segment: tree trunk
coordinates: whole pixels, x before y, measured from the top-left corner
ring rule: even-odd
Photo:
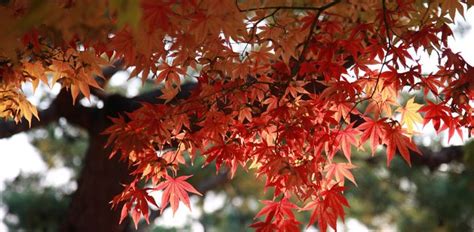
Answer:
[[[79,180],[77,190],[74,194],[62,231],[86,231],[90,232],[97,231],[126,231],[127,221],[119,225],[120,210],[112,210],[109,203],[115,195],[119,194],[123,189],[120,183],[129,183],[126,163],[118,162],[116,158],[108,160],[108,151],[103,148],[106,140],[103,137],[92,134],[90,137],[90,144],[86,154],[84,166]]]
[[[106,102],[104,109],[96,110],[87,129],[89,136],[89,144],[80,176],[77,189],[73,196],[65,221],[61,227],[61,231],[74,232],[115,231],[126,231],[129,226],[129,220],[124,220],[119,226],[120,209],[111,209],[110,202],[114,196],[120,193],[123,189],[122,185],[130,182],[131,180],[126,162],[119,161],[117,155],[113,159],[109,159],[110,149],[104,149],[108,137],[100,134],[111,124],[108,117],[117,115],[115,114],[121,110],[117,106],[119,102]]]

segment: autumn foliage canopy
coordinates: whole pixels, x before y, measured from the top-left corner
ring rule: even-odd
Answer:
[[[92,90],[103,88],[102,68],[121,59],[123,67],[132,70],[131,77],[153,80],[161,90],[160,105],[143,102],[141,108],[112,119],[113,125],[106,130],[113,153],[129,164],[134,180],[125,186],[123,193],[113,198],[113,205],[122,208],[122,221],[130,212],[135,224],[143,217],[148,220],[150,203],[164,210],[169,204],[174,212],[181,202],[190,207],[188,194],[200,194],[179,171],[199,156],[204,157],[207,165],[214,165],[232,177],[238,168],[250,170],[274,193],[271,199],[261,200],[264,206],[251,226],[258,231],[299,231],[301,223],[296,220],[295,214],[301,211],[311,211],[311,219],[306,225],[317,223],[322,232],[330,226],[335,229],[337,218],[344,219],[344,207],[350,206],[343,195],[345,179],[357,183],[352,174],[351,150],[364,149],[373,155],[380,148],[386,148],[387,164],[398,154],[409,164],[411,155],[422,155],[411,139],[422,125],[432,126],[438,132],[447,130],[450,137],[466,128],[473,135],[474,70],[461,55],[450,50],[448,42],[453,33],[449,25],[459,18],[472,3],[455,0],[274,0],[145,0],[137,1],[115,0],[80,0],[58,1],[20,0],[16,1],[0,1],[0,116],[8,120],[37,120],[37,111],[22,92],[22,85],[29,82],[34,86],[59,84],[70,91],[73,99],[89,98]],[[427,72],[418,59],[425,52],[436,58],[437,71]],[[154,191],[163,191],[161,202],[156,203],[149,194]],[[401,94],[420,97],[403,101]]]

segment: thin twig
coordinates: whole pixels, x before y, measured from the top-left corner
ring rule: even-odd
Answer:
[[[332,2],[320,7],[318,7],[318,11],[310,27],[310,30],[305,40],[303,45],[303,49],[295,65],[292,69],[291,76],[295,76],[298,73],[300,66],[304,59],[308,49],[309,49],[309,44],[317,24],[319,18],[323,11],[335,5],[341,1],[342,0],[336,0]]]
[[[236,6],[240,12],[245,12],[261,10],[277,9],[292,10],[306,10],[319,11],[323,11],[328,8],[332,6],[335,2],[341,2],[338,0],[325,5],[319,7],[307,6],[266,6],[243,9],[239,7],[238,0],[236,0],[235,3]]]
[[[356,102],[352,108],[349,111],[346,116],[342,118],[342,121],[346,121],[347,118],[350,117],[352,111],[361,103],[368,100],[372,99],[376,92],[380,81],[381,75],[385,66],[386,66],[388,62],[387,60],[391,47],[392,49],[391,39],[389,35],[389,31],[390,31],[389,25],[387,21],[385,0],[382,0],[383,13],[385,28],[387,35],[387,44],[388,42],[387,50],[384,56],[381,67],[377,76],[375,85],[369,96],[366,97]],[[342,129],[342,124],[340,121],[338,132]]]

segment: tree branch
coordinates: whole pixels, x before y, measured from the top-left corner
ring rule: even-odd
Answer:
[[[291,10],[307,10],[318,11],[322,11],[330,7],[335,4],[335,3],[340,1],[341,0],[337,0],[333,2],[331,2],[325,5],[317,7],[307,6],[273,6],[259,7],[243,9],[239,7],[238,0],[236,0],[235,3],[236,6],[240,12],[246,12],[260,10],[276,9]]]
[[[63,88],[47,109],[39,111],[39,120],[33,117],[31,125],[23,118],[18,124],[11,120],[0,122],[0,138],[7,138],[19,133],[31,130],[32,129],[48,125],[48,124],[56,121],[62,117],[66,118],[71,123],[77,126],[87,129],[90,125],[90,120],[92,120],[92,113],[97,109],[85,107],[79,104],[73,105],[71,94]]]
[[[439,151],[435,152],[430,149],[426,147],[419,147],[423,155],[413,154],[412,152],[411,156],[412,164],[415,166],[426,166],[432,171],[436,170],[440,166],[443,164],[448,164],[454,161],[462,162],[464,155],[463,146],[451,146],[449,147],[444,147]]]
[[[68,122],[79,127],[89,130],[92,125],[92,120],[94,120],[93,113],[99,109],[89,107],[85,107],[79,104],[80,103],[73,104],[73,99],[72,101],[71,93],[65,89],[62,89],[52,104],[55,104],[57,110],[58,118],[62,117],[66,118]]]
[[[145,102],[155,104],[164,104],[165,100],[158,98],[163,94],[161,90],[162,89],[154,89],[154,90],[141,94],[130,99],[133,101],[140,102]],[[179,99],[185,99],[189,97],[190,97],[191,92],[196,86],[197,88],[197,83],[186,83],[181,86],[181,90],[175,98],[176,100]]]
[[[301,65],[305,58],[307,52],[309,48],[309,45],[315,29],[319,20],[319,18],[323,12],[324,11],[337,4],[342,0],[336,0],[334,1],[329,3],[323,6],[316,8],[317,12],[313,21],[310,27],[310,30],[303,44],[303,48],[301,53],[296,63],[292,69],[291,71],[291,75],[292,77],[296,75],[299,71]]]
[[[91,89],[91,94],[102,100],[105,100],[108,96],[108,95],[103,89],[114,74],[123,69],[124,63],[124,59],[120,59],[115,61],[112,65],[105,67],[102,70],[102,77],[97,77],[96,79],[99,85],[102,89],[92,88]]]
[[[16,124],[15,122],[10,120],[8,121],[4,121],[0,122],[0,138],[7,138],[19,133],[35,128],[39,127],[44,126],[59,119],[59,115],[57,113],[57,108],[55,104],[51,104],[49,108],[46,109],[39,112],[39,116],[40,120],[33,118],[30,127],[28,122],[24,118],[20,123]]]
[[[196,187],[196,188],[199,192],[204,194],[205,193],[216,188],[216,187],[221,186],[225,183],[229,181],[229,171],[227,170],[219,172],[217,175],[216,175],[206,179],[198,184]]]
[[[456,146],[444,147],[438,151],[434,151],[427,147],[423,147],[419,146],[419,148],[423,155],[420,155],[410,150],[410,157],[412,166],[420,166],[418,167],[424,166],[428,167],[432,171],[433,171],[443,164],[448,164],[455,161],[463,162],[464,151],[463,150],[463,146]],[[376,156],[365,159],[366,162],[373,165],[377,164],[381,161],[384,156]]]
[[[91,126],[92,114],[96,109],[82,106],[79,104],[73,105],[71,94],[63,88],[47,109],[38,112],[39,119],[33,118],[30,126],[28,122],[23,118],[18,124],[11,120],[0,122],[0,138],[7,138],[19,133],[27,131],[39,127],[45,126],[52,122],[54,122],[63,117],[73,124],[87,129]],[[120,71],[124,61],[120,59],[111,66],[105,67],[102,69],[104,79],[99,78],[102,82],[100,83],[102,87],[116,72]],[[105,96],[103,90],[102,93],[104,94],[100,94],[98,89],[91,89],[92,93],[98,97]]]

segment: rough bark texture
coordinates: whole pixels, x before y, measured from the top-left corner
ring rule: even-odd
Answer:
[[[127,98],[117,95],[112,95],[104,99],[104,108],[100,109],[95,108],[88,113],[88,123],[82,125],[88,131],[89,137],[89,146],[85,157],[84,164],[78,183],[78,188],[74,194],[66,219],[62,227],[62,231],[80,232],[85,231],[91,232],[98,231],[126,231],[129,227],[129,220],[125,220],[122,224],[118,224],[120,216],[120,210],[114,209],[113,211],[109,203],[115,195],[119,194],[124,189],[121,185],[131,181],[127,164],[118,160],[119,155],[109,160],[110,150],[105,148],[107,137],[101,134],[105,129],[111,125],[109,117],[115,117],[120,113],[127,111],[131,111],[139,107],[138,103]],[[75,115],[84,114],[83,108],[79,111],[75,111]]]
[[[74,194],[67,216],[61,231],[126,231],[128,220],[120,225],[118,223],[120,215],[118,210],[112,210],[109,203],[113,197],[121,192],[123,188],[119,183],[129,183],[129,178],[127,165],[123,162],[118,162],[116,158],[109,160],[108,157],[109,151],[103,148],[106,140],[104,137],[97,134],[90,134],[89,146],[86,155],[82,172],[78,181],[78,188]]]

